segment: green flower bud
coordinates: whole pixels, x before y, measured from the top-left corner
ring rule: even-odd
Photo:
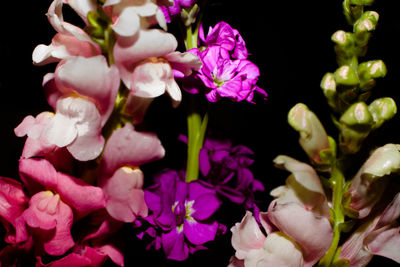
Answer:
[[[326,155],[329,153],[326,151],[331,149],[330,145],[330,141],[323,126],[317,117],[313,112],[309,110],[307,106],[301,103],[297,103],[289,112],[288,117],[288,122],[300,135],[299,142],[301,146],[306,153],[314,164],[325,164],[325,163],[320,156],[320,151],[324,149]]]
[[[386,66],[382,60],[373,60],[375,61],[370,61],[361,63],[358,68],[358,72],[360,80],[360,88],[362,91],[366,91],[371,89],[375,84],[375,80],[376,78],[380,78],[385,76],[387,72]]]
[[[334,76],[335,80],[337,84],[341,84],[347,86],[355,86],[359,84],[359,80],[358,76],[354,70],[354,69],[347,65],[345,65],[340,67],[335,71]]]
[[[381,98],[374,101],[370,104],[368,108],[373,118],[374,122],[373,128],[375,129],[379,127],[386,121],[390,119],[395,115],[397,111],[397,107],[395,102],[392,98],[388,97],[384,97],[386,98]]]
[[[347,125],[348,126],[352,127],[356,127],[371,126],[373,122],[373,118],[371,114],[368,109],[368,106],[363,102],[359,102],[350,106],[340,118],[340,122]]]
[[[322,79],[320,85],[327,100],[329,105],[334,109],[336,109],[336,101],[337,97],[336,84],[333,73],[326,73]]]
[[[352,33],[346,32],[342,30],[338,30],[340,31],[337,31],[332,35],[331,40],[337,44],[337,45],[345,47],[353,46],[354,44],[354,37]]]
[[[379,17],[378,13],[374,11],[368,11],[364,13],[363,13],[359,19],[355,22],[353,29],[355,38],[357,45],[362,46],[366,45],[369,39],[371,31],[375,30]]]

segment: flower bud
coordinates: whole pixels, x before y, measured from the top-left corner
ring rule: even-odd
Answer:
[[[395,102],[392,98],[388,97],[384,97],[386,98],[381,98],[374,101],[369,105],[368,109],[372,116],[374,121],[373,129],[380,127],[385,121],[390,119],[395,115],[397,111],[397,107]]]
[[[196,17],[199,11],[199,6],[196,4],[195,4],[191,7],[187,8],[183,8],[181,14],[181,18],[184,23],[186,27],[188,27],[196,21]]]
[[[320,151],[330,149],[330,145],[328,137],[325,130],[323,126],[317,117],[313,112],[309,110],[307,106],[301,103],[299,103],[292,108],[289,112],[288,117],[288,122],[295,130],[299,132],[300,136],[299,143],[303,149],[314,163],[319,164],[324,164],[320,156]]]
[[[375,30],[379,17],[378,13],[374,11],[366,11],[366,12],[362,14],[360,18],[355,22],[353,30],[355,34],[355,39],[357,44],[362,46],[367,44],[365,43],[367,43],[370,36],[370,32],[374,30]]]
[[[337,69],[334,74],[334,77],[337,84],[341,84],[347,86],[354,86],[358,85],[359,81],[359,79],[354,69],[347,65],[344,65]]]
[[[336,109],[336,99],[337,97],[336,84],[333,73],[326,73],[322,79],[320,85],[327,100],[329,105],[333,108]]]
[[[341,117],[339,125],[341,132],[340,138],[342,151],[346,153],[356,153],[360,148],[362,141],[367,137],[371,130],[373,123],[373,118],[368,109],[368,106],[363,102],[359,102],[350,106]]]
[[[360,80],[360,88],[364,91],[371,89],[375,84],[375,80],[376,78],[380,78],[385,76],[387,72],[386,66],[382,60],[373,60],[375,61],[370,61],[361,63],[358,68],[358,72]]]
[[[364,126],[369,126],[373,123],[373,118],[368,109],[368,106],[363,102],[358,102],[360,103],[356,103],[349,107],[341,117],[339,122],[346,124],[346,125],[351,127]]]

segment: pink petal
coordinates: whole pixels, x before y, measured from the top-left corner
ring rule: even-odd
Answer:
[[[131,36],[135,35],[140,28],[140,18],[135,9],[135,7],[125,7],[121,13],[119,14],[118,18],[115,22],[111,27],[118,35],[128,37],[126,36]]]
[[[232,240],[231,240],[233,248],[236,250],[235,256],[239,259],[244,259],[249,251],[255,249],[260,249],[263,245],[266,238],[260,229],[256,221],[251,212],[247,211],[245,215],[240,223],[236,223],[231,229],[232,235]]]
[[[101,188],[86,184],[82,179],[78,179],[57,171],[54,168],[46,159],[22,159],[19,165],[19,169],[21,178],[27,186],[29,190],[33,193],[40,191],[43,187],[50,188],[54,191],[59,193],[63,200],[76,210],[78,218],[82,217],[94,211],[105,207],[105,200]]]
[[[62,201],[60,200],[60,196],[49,191],[43,191],[34,195],[29,202],[29,207],[22,215],[25,221],[30,227],[45,230],[50,230],[55,229],[54,233],[45,232],[37,238],[45,237],[42,241],[46,252],[51,255],[61,255],[63,254],[74,245],[70,230],[72,225],[73,217],[72,209]]]
[[[117,68],[113,65],[109,68],[105,57],[101,55],[88,58],[77,56],[63,61],[58,65],[55,73],[56,83],[60,91],[66,93],[74,92],[92,99],[97,105],[102,116],[102,124],[103,126],[111,113],[117,96],[120,80]]]
[[[330,246],[333,236],[333,232],[328,218],[317,215],[311,211],[309,211],[297,203],[276,204],[273,200],[268,212],[268,216],[271,221],[279,230],[292,238],[301,246],[304,251],[304,256],[305,266],[311,266],[321,258]],[[315,236],[319,236],[321,238],[315,238]]]
[[[250,250],[246,255],[244,262],[245,266],[274,266],[297,267],[301,267],[305,266],[303,262],[303,258],[301,249],[291,238],[284,234],[280,232],[275,232],[268,235],[264,243],[262,248]]]
[[[156,160],[160,159],[164,156],[165,152],[164,148],[162,146],[160,141],[154,133],[146,132],[139,132],[135,130],[132,124],[127,123],[124,127],[113,132],[106,145],[102,159],[103,175],[109,177],[119,168],[125,166],[130,166],[135,167]]]
[[[155,57],[153,58],[162,57],[175,50],[177,46],[177,41],[173,35],[157,29],[150,29],[146,30],[140,30],[134,37],[126,38],[119,37],[114,47],[114,51],[115,63],[119,70],[122,79],[127,88],[131,88],[131,74],[136,63],[145,59]]]
[[[106,200],[106,208],[108,212],[114,219],[126,222],[133,222],[137,216],[147,216],[148,210],[144,197],[144,193],[142,189],[143,181],[143,173],[138,169],[134,169],[127,167],[122,167],[117,170],[112,177],[102,182],[103,183],[102,187]]]
[[[193,70],[197,70],[201,69],[202,65],[202,63],[198,56],[195,55],[189,52],[182,53],[177,51],[175,51],[166,55],[165,58],[170,64],[172,68],[178,72],[174,72],[179,74],[178,78],[182,78],[191,74],[192,74]]]
[[[8,243],[14,243],[16,236],[17,229],[18,224],[17,224],[16,220],[23,212],[27,206],[29,199],[25,194],[20,183],[10,178],[4,177],[0,177],[0,219],[5,227],[7,231],[5,239]]]

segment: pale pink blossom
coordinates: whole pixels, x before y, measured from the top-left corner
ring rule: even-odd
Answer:
[[[353,233],[343,245],[341,250],[340,257],[349,260],[349,267],[362,267],[367,265],[374,255],[384,256],[400,263],[400,256],[399,252],[400,246],[400,228],[398,222],[396,221],[400,215],[400,193],[397,193],[391,203],[385,208],[383,212],[376,214],[365,222],[357,229]]]
[[[157,23],[165,30],[167,27],[165,18],[161,10],[156,3],[152,0],[137,1],[121,0],[106,0],[103,6],[113,22],[111,28],[120,36],[133,36],[142,28],[147,28]]]
[[[286,180],[286,185],[280,186],[272,190],[271,194],[276,200],[277,204],[291,203],[291,202],[303,205],[305,209],[310,210],[323,216],[329,218],[329,213],[328,202],[322,185],[319,177],[315,170],[309,165],[284,155],[280,155],[273,160],[276,166],[292,173]]]
[[[106,201],[106,208],[108,212],[114,219],[126,222],[132,222],[139,216],[147,217],[148,209],[144,197],[144,193],[142,189],[143,183],[143,173],[139,168],[133,169],[129,167],[121,167],[115,171],[115,172],[111,178],[99,180],[99,184],[103,189]]]
[[[107,178],[111,177],[115,172],[118,169],[125,166],[137,167],[143,164],[160,159],[165,156],[165,151],[160,141],[155,133],[136,131],[133,125],[128,122],[125,126],[119,129],[115,130],[107,142],[103,155],[101,165],[101,175]]]
[[[115,63],[119,70],[122,80],[127,88],[131,90],[131,94],[137,97],[146,98],[154,98],[166,93],[170,96],[175,106],[180,103],[182,96],[180,89],[173,77],[183,77],[191,74],[193,70],[201,67],[201,63],[197,56],[187,52],[183,53],[175,51],[177,47],[177,41],[172,34],[156,29],[149,29],[147,30],[140,30],[134,37],[126,38],[118,38],[114,48],[114,53]]]
[[[367,216],[373,207],[380,199],[386,187],[387,182],[389,181],[387,176],[400,170],[400,145],[394,144],[386,144],[386,145],[376,149],[362,166],[353,179],[348,191],[350,195],[351,199],[349,207],[351,209],[358,213],[358,218],[363,218]]]
[[[74,25],[64,21],[62,11],[63,3],[67,2],[84,20],[87,24],[86,16],[88,11],[95,10],[95,7],[92,1],[71,1],[54,0],[50,6],[47,14],[49,21],[57,33],[53,38],[50,45],[39,44],[34,50],[32,56],[33,63],[37,65],[42,65],[54,62],[59,62],[60,60],[68,58],[72,56],[80,56],[89,57],[101,54],[101,50],[98,44],[97,45],[84,30]]]
[[[53,117],[55,113],[47,112],[43,112],[38,115],[34,117],[30,115],[24,118],[22,122],[14,129],[16,136],[20,137],[27,136],[27,137],[21,157],[24,158],[28,158],[36,156],[43,156],[55,150],[56,149],[56,145],[49,143],[43,134],[44,129],[48,123]]]

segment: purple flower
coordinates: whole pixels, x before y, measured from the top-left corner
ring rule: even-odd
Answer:
[[[200,91],[198,82],[200,80],[205,88],[204,89],[206,97],[210,102],[215,102],[223,98],[227,98],[239,102],[245,100],[251,103],[254,96],[254,92],[258,92],[266,96],[266,93],[260,88],[256,84],[260,73],[258,67],[251,62],[245,59],[232,59],[229,51],[222,46],[211,46],[201,52],[197,49],[193,49],[189,51],[199,56],[203,64],[202,68],[195,74],[195,81],[197,78],[197,84],[193,82],[185,85],[185,89],[192,93],[197,93]]]
[[[253,164],[253,151],[246,147],[241,145],[235,146],[228,140],[222,140],[206,139],[203,147],[200,151],[199,157],[200,171],[207,181],[216,186],[217,193],[226,197],[231,201],[240,204],[244,203],[247,209],[255,209],[256,214],[258,210],[255,204],[254,192],[264,190],[264,186],[260,181],[255,179],[249,167]]]
[[[193,6],[196,2],[198,0],[174,0],[174,4],[171,6],[161,6],[159,7],[162,11],[168,23],[172,21],[174,18],[176,16],[180,14],[181,14],[182,8],[185,8]]]
[[[157,183],[145,191],[145,199],[151,213],[147,220],[156,231],[149,229],[148,233],[152,232],[156,239],[155,244],[156,249],[162,246],[168,259],[181,261],[186,259],[190,253],[200,249],[205,249],[202,245],[209,241],[214,240],[218,232],[223,226],[213,219],[212,216],[218,209],[221,204],[216,195],[215,189],[205,183],[198,181],[187,183],[183,181],[178,172],[171,170],[166,170],[156,177]]]
[[[211,26],[206,37],[204,37],[204,33],[202,29],[199,32],[199,37],[207,47],[214,46],[220,46],[229,51],[233,59],[247,59],[248,54],[245,42],[240,34],[238,30],[234,29],[227,23],[222,21],[216,24],[213,29]]]

